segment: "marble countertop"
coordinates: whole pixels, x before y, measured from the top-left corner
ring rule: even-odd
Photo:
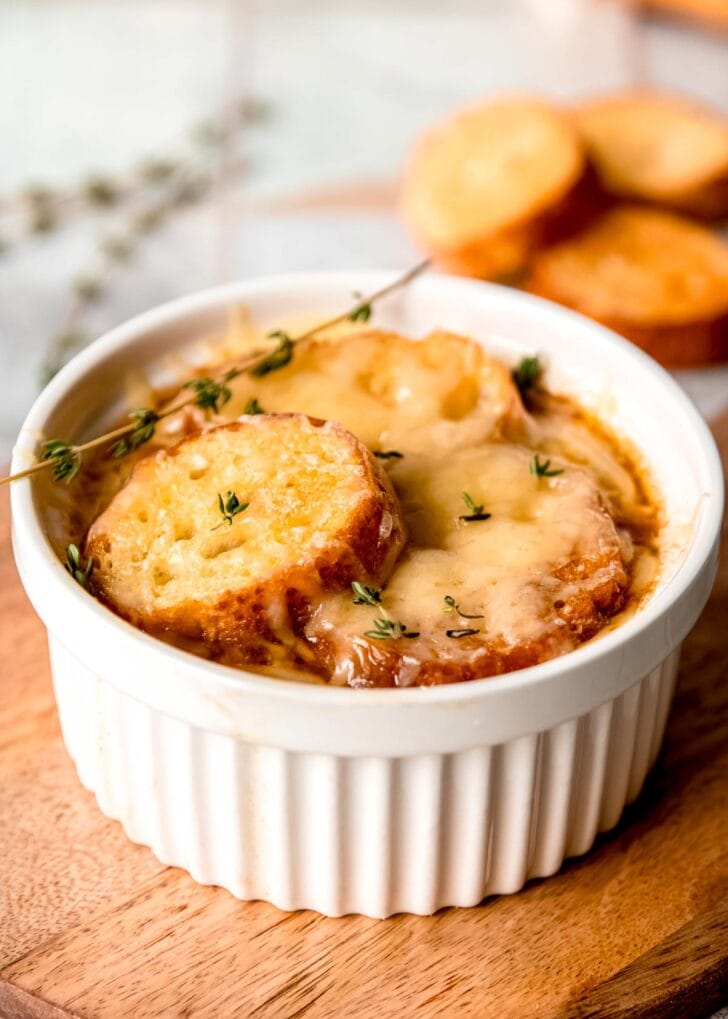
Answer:
[[[147,153],[173,148],[191,123],[214,112],[231,92],[264,100],[270,116],[245,134],[241,148],[248,167],[209,201],[180,213],[169,225],[144,242],[136,259],[118,273],[107,295],[86,319],[92,336],[155,304],[222,280],[283,270],[334,267],[405,267],[417,258],[390,200],[405,153],[419,131],[448,109],[499,88],[536,88],[568,100],[600,90],[645,80],[683,90],[715,102],[728,101],[725,40],[663,22],[635,22],[624,6],[600,0],[456,0],[448,5],[368,2],[254,2],[244,0],[7,0],[0,7],[0,131],[5,141],[0,169],[0,199],[35,181],[62,187],[92,170],[115,172]],[[5,386],[0,408],[0,461],[7,458],[20,421],[37,392],[38,367],[69,302],[69,279],[86,268],[100,232],[114,226],[116,212],[79,218],[55,233],[25,241],[0,258],[0,358]],[[679,375],[706,415],[728,403],[728,369]]]

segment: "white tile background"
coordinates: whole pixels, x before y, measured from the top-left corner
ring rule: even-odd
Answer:
[[[107,298],[86,321],[96,334],[152,304],[223,279],[295,268],[405,266],[417,257],[393,212],[386,206],[370,209],[295,202],[295,197],[364,182],[394,183],[411,138],[445,111],[497,88],[537,88],[567,99],[644,79],[728,105],[728,44],[711,34],[657,22],[636,22],[626,6],[602,0],[454,0],[447,4],[340,0],[329,2],[199,0],[0,0],[0,199],[30,182],[71,183],[92,169],[117,171],[146,153],[173,148],[190,124],[216,110],[231,90],[269,102],[270,118],[247,134],[243,148],[251,166],[226,195],[183,214],[144,244],[138,259],[120,273]],[[37,368],[67,304],[69,279],[86,266],[103,223],[93,216],[10,252],[0,260],[0,365],[4,384],[0,404],[0,460],[6,459],[18,424],[37,391]],[[707,414],[728,402],[728,370],[680,376]]]

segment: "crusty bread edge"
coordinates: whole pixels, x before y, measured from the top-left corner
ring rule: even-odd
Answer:
[[[285,640],[289,626],[292,633],[300,633],[308,612],[308,603],[323,590],[344,590],[354,580],[382,583],[388,578],[407,538],[396,494],[384,469],[356,437],[339,425],[305,415],[277,414],[276,418],[305,418],[315,427],[325,427],[344,436],[361,458],[371,492],[345,530],[332,535],[326,549],[319,552],[311,564],[294,564],[270,580],[241,592],[227,592],[213,604],[190,599],[169,609],[156,609],[151,616],[118,604],[96,572],[94,591],[101,601],[123,618],[142,629],[159,636],[173,633],[188,639],[204,641],[212,646],[238,642],[249,648],[251,663],[265,664],[267,645]],[[267,610],[272,600],[277,603],[284,625],[280,628],[272,628]],[[129,480],[150,467],[152,459],[161,454],[157,450],[136,463]],[[84,541],[84,555],[95,559],[95,544],[100,539],[93,535],[93,524]],[[196,439],[200,433],[194,433],[165,451],[162,455],[173,455],[187,443]],[[238,421],[214,427],[205,431],[246,427],[246,422]],[[390,536],[382,535],[381,525],[385,518],[392,523]]]

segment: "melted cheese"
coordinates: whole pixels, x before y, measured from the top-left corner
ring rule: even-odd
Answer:
[[[549,468],[563,473],[542,479],[531,473],[532,451],[522,445],[495,441],[482,446],[460,450],[448,456],[408,455],[396,464],[390,475],[400,498],[410,533],[410,545],[385,590],[383,602],[387,615],[420,635],[405,648],[408,661],[400,681],[406,683],[406,673],[429,659],[479,655],[483,638],[513,647],[554,639],[568,624],[553,608],[572,599],[579,584],[559,576],[558,567],[583,558],[603,561],[608,570],[632,559],[632,546],[626,534],[620,534],[605,506],[603,495],[587,470],[552,457]],[[359,635],[372,627],[377,613],[369,606],[353,605],[351,598],[333,594],[320,606],[309,625],[309,631],[333,633],[339,650],[333,681],[351,684],[355,682]],[[465,491],[492,516],[485,520],[464,520],[470,512],[462,496]],[[477,630],[465,644],[447,631]],[[599,581],[599,573],[581,582],[584,588]],[[462,612],[452,609],[451,598]]]
[[[516,421],[521,407],[506,367],[469,340],[444,332],[436,332],[417,344],[400,336],[374,331],[333,340],[319,340],[301,344],[289,365],[260,379],[243,374],[231,383],[232,397],[224,409],[226,419],[243,414],[250,398],[255,397],[267,412],[301,412],[344,425],[373,450],[429,451],[436,447],[444,453],[454,448],[482,443],[497,430],[503,420]],[[176,427],[173,419],[167,427]]]
[[[426,663],[446,661],[481,667],[483,647],[508,652],[494,671],[518,667],[508,655],[519,647],[543,658],[566,651],[607,624],[613,611],[626,603],[621,594],[601,612],[604,591],[629,588],[631,607],[653,584],[659,560],[656,549],[657,511],[631,454],[571,401],[540,394],[529,414],[524,408],[507,367],[467,339],[440,331],[417,343],[393,334],[372,331],[300,344],[291,364],[260,379],[244,374],[231,383],[232,397],[212,423],[239,417],[253,396],[267,412],[300,412],[342,424],[373,450],[402,454],[383,461],[400,501],[411,537],[382,594],[382,608],[354,604],[351,590],[327,595],[313,610],[305,632],[313,648],[329,647],[328,681],[356,685],[364,681],[365,665],[396,646],[398,657],[393,683],[419,682]],[[95,514],[120,487],[132,464],[98,460],[87,470],[85,501]],[[201,412],[189,409],[165,420],[158,430],[157,445],[169,445],[206,424]],[[379,616],[400,622],[417,637],[378,641],[365,636]],[[275,653],[263,672],[290,676],[294,666]],[[467,521],[466,492],[491,515],[487,520]],[[561,474],[537,478],[531,469],[535,452]],[[451,635],[470,628],[477,634]]]

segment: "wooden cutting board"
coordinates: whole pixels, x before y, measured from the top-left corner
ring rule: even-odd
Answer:
[[[0,1016],[11,1017],[231,1016],[288,1017],[476,1016],[481,1017],[690,1017],[707,1015],[728,999],[728,537],[724,537],[722,569],[711,601],[686,645],[663,755],[640,801],[591,854],[515,896],[491,899],[471,910],[448,909],[431,918],[402,916],[381,922],[355,916],[332,921],[307,912],[285,914],[264,903],[241,903],[220,889],[197,886],[183,871],[162,867],[147,849],[128,843],[119,825],[103,817],[78,781],[63,748],[54,707],[43,630],[24,597],[11,562],[6,492],[0,519]],[[728,415],[715,426],[728,461]]]

